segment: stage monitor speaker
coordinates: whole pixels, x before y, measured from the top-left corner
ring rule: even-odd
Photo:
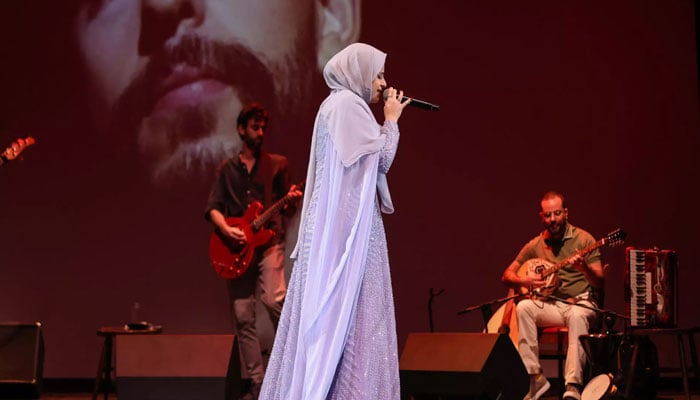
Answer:
[[[208,400],[219,400],[231,398],[227,384],[227,375],[232,375],[232,379],[240,379],[240,365],[237,351],[234,351],[234,335],[226,334],[161,334],[157,335],[117,335],[115,347],[116,355],[115,363],[116,387],[119,400],[189,400],[193,399]]]
[[[400,359],[400,372],[402,399],[522,399],[529,390],[529,377],[519,355],[508,335],[473,333],[411,333],[408,338]]]
[[[44,351],[43,335],[40,322],[30,324],[14,323],[0,323],[0,398],[38,398],[41,392]]]

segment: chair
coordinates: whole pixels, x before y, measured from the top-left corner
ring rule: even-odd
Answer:
[[[539,358],[542,360],[557,360],[557,377],[563,384],[564,380],[564,366],[567,354],[568,340],[568,328],[565,326],[553,326],[549,327],[543,327],[538,330],[539,341]]]

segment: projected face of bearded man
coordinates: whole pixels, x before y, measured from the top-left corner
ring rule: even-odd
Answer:
[[[305,114],[307,106],[312,111],[316,105],[309,103],[308,92],[328,58],[358,37],[360,0],[85,0],[76,17],[75,32],[95,96],[92,106],[98,126],[132,134],[139,152],[149,166],[154,181],[160,182],[190,176],[199,171],[206,171],[240,149],[240,141],[235,120],[243,104],[254,101],[267,104],[279,127],[290,123],[289,118]]]

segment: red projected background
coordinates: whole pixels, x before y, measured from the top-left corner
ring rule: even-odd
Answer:
[[[700,277],[693,267],[700,254],[693,231],[700,224],[695,198],[700,172],[694,161],[700,145],[695,31],[692,1],[656,2],[623,1],[582,3],[460,0],[362,2],[355,0],[249,2],[201,1],[203,16],[187,35],[175,19],[159,18],[135,1],[11,1],[0,4],[8,23],[1,28],[4,53],[0,76],[0,148],[19,136],[32,135],[38,143],[24,152],[23,160],[0,167],[0,321],[42,321],[46,334],[45,377],[92,377],[100,352],[96,328],[130,321],[134,302],[140,305],[138,318],[161,324],[168,333],[230,333],[226,287],[208,263],[207,246],[211,228],[202,216],[215,165],[240,147],[233,127],[241,102],[263,101],[273,113],[265,148],[289,155],[294,182],[304,178],[313,117],[325,93],[317,71],[327,58],[350,41],[362,40],[387,52],[386,76],[389,84],[442,107],[438,113],[408,108],[400,120],[401,144],[389,178],[397,213],[386,217],[400,346],[410,332],[429,330],[427,304],[430,289],[445,289],[432,305],[436,331],[480,331],[483,324],[478,313],[456,315],[463,308],[506,296],[499,277],[523,244],[539,231],[539,198],[549,188],[565,193],[572,222],[600,237],[620,226],[628,232],[628,245],[674,249],[679,255],[680,323],[697,326],[699,305],[692,283]],[[623,314],[624,248],[605,248],[602,257],[610,266],[606,307]],[[182,71],[181,80],[202,80],[201,84],[170,91],[175,83],[159,78],[160,67],[176,62],[190,62],[200,69]]]

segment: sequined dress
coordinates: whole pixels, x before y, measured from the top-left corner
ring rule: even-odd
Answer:
[[[378,200],[374,195],[369,233],[368,248],[359,285],[359,291],[347,332],[347,339],[342,349],[342,354],[335,370],[311,371],[311,374],[328,374],[330,386],[325,397],[321,394],[305,395],[309,391],[300,390],[306,383],[299,383],[305,373],[299,370],[298,354],[300,347],[300,324],[303,314],[302,307],[309,266],[309,246],[314,232],[322,222],[313,219],[317,215],[318,199],[324,175],[328,176],[327,164],[332,163],[333,143],[326,130],[320,127],[315,145],[316,159],[316,179],[308,208],[305,212],[308,218],[301,228],[298,251],[289,284],[288,291],[263,385],[260,400],[315,400],[332,399],[355,400],[391,400],[400,398],[398,358],[394,306],[385,232]],[[399,136],[398,127],[395,123],[386,123],[380,130],[387,138],[383,149],[376,154],[375,167],[384,173],[388,170],[395,154]],[[348,203],[358,202],[353,196],[349,196]],[[310,363],[302,366],[308,368],[316,364]],[[343,213],[343,207],[339,207],[338,213]]]

